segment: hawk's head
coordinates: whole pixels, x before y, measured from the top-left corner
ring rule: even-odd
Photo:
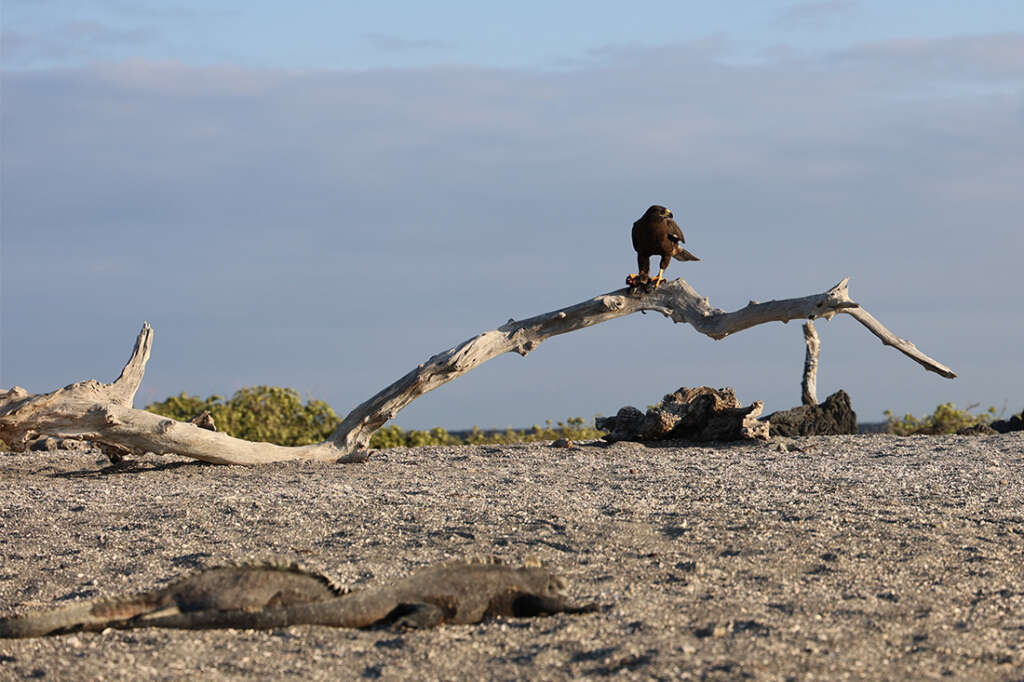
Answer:
[[[663,206],[657,205],[651,205],[645,213],[645,217],[658,218],[664,219],[666,218],[670,219],[673,218],[673,214],[671,210]]]

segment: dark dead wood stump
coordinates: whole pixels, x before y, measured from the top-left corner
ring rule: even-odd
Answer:
[[[853,434],[858,432],[856,414],[853,410],[849,395],[844,390],[840,390],[827,397],[825,401],[817,405],[803,405],[787,410],[776,412],[768,416],[765,421],[771,423],[771,434],[793,437],[798,436]]]
[[[604,438],[611,442],[626,440],[633,441],[682,440],[698,442],[761,439],[769,439],[769,424],[758,420],[764,404],[759,400],[747,406],[742,406],[731,388],[716,389],[705,386],[694,388],[682,388],[665,396],[660,404],[643,412],[632,406],[622,407],[615,416],[596,420],[596,428],[610,432]]]

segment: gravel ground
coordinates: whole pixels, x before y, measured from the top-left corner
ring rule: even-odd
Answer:
[[[150,588],[200,567],[248,557],[283,557],[308,564],[351,586],[394,579],[422,565],[470,555],[495,554],[513,562],[535,556],[569,576],[573,596],[603,605],[595,614],[524,620],[505,619],[426,631],[353,631],[307,626],[268,631],[111,631],[26,640],[0,640],[0,679],[124,680],[151,679],[560,679],[614,675],[628,679],[1024,679],[1024,433],[985,437],[900,437],[873,435],[804,438],[766,444],[654,447],[625,443],[562,449],[542,445],[396,448],[355,466],[292,463],[250,468],[207,465],[176,457],[145,456],[114,469],[94,453],[0,454],[0,613],[7,615],[61,602]]]

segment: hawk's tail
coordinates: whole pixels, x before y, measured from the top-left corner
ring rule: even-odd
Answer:
[[[677,246],[675,253],[673,255],[674,258],[680,261],[697,261],[701,260],[684,248]]]

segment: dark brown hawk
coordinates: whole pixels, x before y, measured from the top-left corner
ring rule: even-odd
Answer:
[[[685,241],[682,231],[674,220],[671,210],[659,205],[652,205],[632,226],[632,242],[636,251],[639,270],[638,274],[627,276],[626,282],[630,287],[651,284],[657,287],[663,279],[663,274],[672,258],[682,261],[696,261],[701,260],[681,246]],[[659,273],[656,278],[650,278],[650,258],[655,255],[661,256]]]

